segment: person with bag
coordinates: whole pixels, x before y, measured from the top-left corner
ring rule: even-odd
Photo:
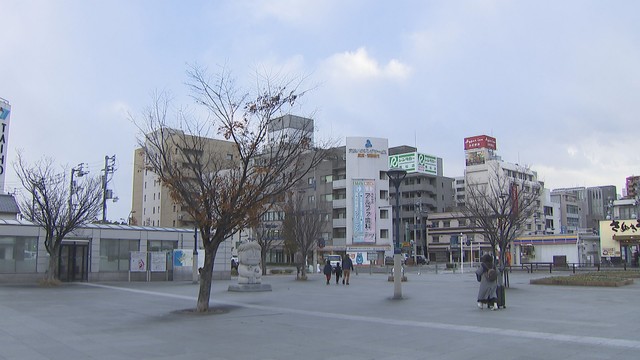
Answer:
[[[479,281],[480,285],[477,298],[477,305],[480,309],[484,308],[484,303],[492,310],[496,310],[498,307],[496,302],[497,298],[496,294],[498,273],[493,263],[493,257],[489,254],[484,254],[481,259],[481,263],[476,272],[477,281]]]

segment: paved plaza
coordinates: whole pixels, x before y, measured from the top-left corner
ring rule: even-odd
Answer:
[[[510,287],[507,291],[507,308],[496,311],[478,309],[475,303],[478,285],[472,273],[423,272],[419,275],[410,270],[407,282],[402,284],[403,300],[393,300],[393,285],[384,274],[361,273],[352,277],[351,285],[326,285],[323,276],[314,273],[307,282],[295,281],[295,275],[272,275],[263,278],[263,282],[271,285],[274,291],[254,293],[228,292],[227,288],[237,280],[213,282],[211,305],[215,313],[202,316],[185,311],[195,307],[198,287],[190,282],[68,283],[56,288],[44,288],[31,284],[0,284],[0,359],[334,359],[581,359],[638,359],[640,355],[640,283],[618,288],[544,286],[528,284],[531,278],[543,277],[549,274],[513,272],[510,276]]]

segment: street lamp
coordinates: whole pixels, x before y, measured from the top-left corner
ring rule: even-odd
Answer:
[[[196,285],[199,281],[199,277],[198,264],[199,264],[198,257],[198,250],[197,231],[198,229],[196,225],[194,228],[194,244],[192,256],[192,283]]]
[[[394,255],[394,299],[402,299],[401,282],[402,278],[401,261],[401,250],[399,240],[400,232],[400,220],[399,213],[400,209],[399,198],[399,188],[407,173],[404,169],[398,168],[391,168],[386,172],[392,185],[394,186],[395,190],[396,205],[395,208],[395,222]]]

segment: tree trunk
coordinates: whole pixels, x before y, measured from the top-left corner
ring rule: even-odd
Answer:
[[[261,265],[262,275],[265,276],[267,275],[266,256],[266,254],[261,254]]]
[[[49,260],[48,269],[45,278],[45,282],[51,284],[49,283],[54,283],[59,280],[58,267],[60,256],[60,250],[61,246],[59,245],[54,245],[49,254]]]
[[[198,296],[196,312],[208,312],[209,308],[210,295],[211,293],[212,276],[214,261],[214,255],[217,250],[217,246],[212,245],[205,248],[205,259],[203,268],[201,273],[200,282],[200,286]]]

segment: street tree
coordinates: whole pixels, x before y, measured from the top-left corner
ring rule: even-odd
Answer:
[[[44,158],[30,166],[19,153],[17,159],[13,165],[25,193],[19,201],[20,212],[27,218],[44,229],[45,237],[44,245],[49,255],[48,271],[44,280],[46,284],[56,284],[59,280],[58,265],[60,257],[60,250],[63,239],[80,227],[95,220],[102,209],[102,184],[100,176],[92,177],[83,172],[73,180],[73,174],[77,169],[58,171],[51,158]]]
[[[285,205],[285,218],[283,224],[283,235],[288,248],[292,253],[298,254],[296,266],[301,267],[301,279],[307,280],[307,268],[305,260],[312,255],[318,244],[318,240],[329,221],[328,216],[329,212],[320,205],[314,202],[310,203],[307,199],[307,195],[305,191],[292,191],[287,198]]]
[[[270,200],[284,194],[321,161],[324,154],[323,147],[312,141],[313,129],[309,126],[283,131],[281,118],[292,111],[305,91],[301,90],[302,81],[257,77],[255,93],[246,92],[237,86],[229,71],[224,68],[212,78],[203,68],[193,67],[188,71],[188,85],[193,99],[207,111],[205,119],[182,109],[171,115],[170,100],[163,94],[156,96],[153,103],[144,113],[141,122],[133,119],[141,130],[139,141],[145,156],[146,166],[169,191],[171,197],[192,220],[199,233],[205,255],[196,308],[196,312],[207,312],[209,308],[214,260],[220,244],[242,229],[251,227],[270,207]]]
[[[282,242],[281,235],[282,219],[276,219],[276,221],[266,221],[262,220],[254,227],[255,241],[261,246],[261,265],[262,275],[267,275],[267,266],[266,262],[268,253],[278,244]],[[275,205],[272,209],[276,214],[281,213]]]
[[[489,178],[483,182],[477,181],[467,181],[465,189],[465,204],[462,211],[471,221],[473,226],[480,229],[485,240],[489,242],[494,258],[498,255],[500,266],[505,266],[506,253],[515,239],[526,231],[527,225],[531,225],[534,220],[534,214],[539,211],[541,185],[532,179],[527,179],[523,176],[508,176],[504,170],[496,164],[489,164]],[[524,167],[512,173],[517,174],[528,174],[532,172]]]

